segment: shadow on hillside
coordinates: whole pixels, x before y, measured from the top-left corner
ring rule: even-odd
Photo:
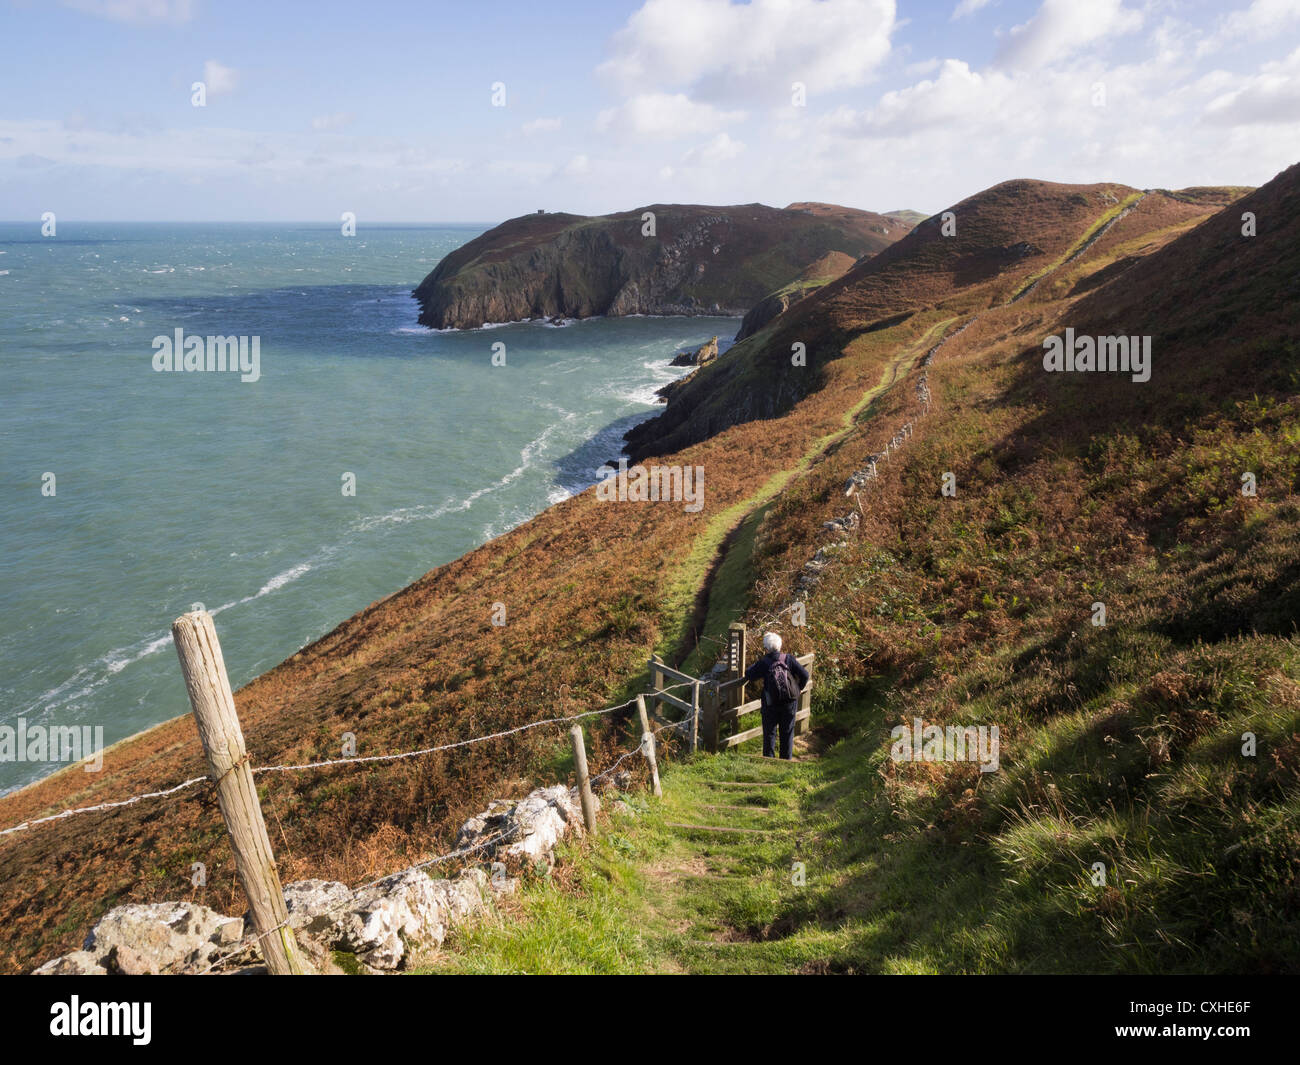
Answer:
[[[656,415],[656,410],[626,416],[613,420],[599,430],[592,438],[556,460],[556,477],[561,487],[571,494],[577,494],[600,481],[602,477],[598,471],[605,465],[616,467],[624,446],[623,436],[630,429]]]

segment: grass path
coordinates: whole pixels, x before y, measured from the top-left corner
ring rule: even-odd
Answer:
[[[902,345],[883,367],[879,379],[842,415],[841,426],[814,441],[797,462],[771,476],[755,492],[714,516],[694,542],[669,579],[665,596],[663,634],[657,649],[661,655],[670,656],[682,648],[694,603],[727,539],[743,522],[769,503],[797,476],[808,470],[815,462],[855,431],[857,421],[873,402],[906,376],[947,327],[958,319],[951,317],[936,323],[911,342]],[[752,535],[738,538],[737,546],[747,552],[752,546]],[[726,621],[734,620],[745,604],[741,603],[724,605],[733,613]],[[682,665],[687,668],[702,667],[694,652]],[[711,600],[708,611],[710,623],[718,612]],[[709,626],[704,635],[718,635]]]
[[[794,762],[761,758],[754,740],[743,751],[676,762],[667,771],[664,798],[656,800],[642,793],[626,797],[637,812],[605,820],[600,835],[564,848],[564,861],[554,877],[534,881],[501,916],[464,938],[432,972],[612,973],[774,973],[795,971],[824,949],[825,932],[796,926],[785,914],[794,895],[804,890],[797,864],[816,848],[818,817],[810,818],[804,804],[819,782],[818,760],[806,738],[800,737]]]
[[[799,967],[784,941],[794,929],[781,919],[782,899],[799,890],[801,857],[815,831],[802,806],[816,772],[805,745],[797,761],[786,763],[745,752],[698,759],[672,774],[672,785],[657,809],[637,827],[655,847],[655,858],[643,866],[647,926],[656,929],[657,950],[677,971],[697,973],[779,973]]]

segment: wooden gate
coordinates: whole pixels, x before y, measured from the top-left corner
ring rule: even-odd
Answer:
[[[761,710],[761,699],[747,700],[743,674],[748,665],[745,626],[734,622],[730,627],[726,660],[727,668],[721,679],[699,679],[669,667],[655,655],[649,662],[651,691],[648,697],[680,710],[685,717],[676,724],[694,752],[701,744],[710,752],[729,749],[762,734],[762,724],[743,730],[739,726],[743,717]],[[800,692],[795,720],[795,735],[806,733],[810,727],[812,677]],[[795,657],[811,674],[816,654],[809,653]],[[665,725],[670,721],[661,713],[653,713],[654,718]],[[677,694],[666,692],[665,688],[675,688]]]

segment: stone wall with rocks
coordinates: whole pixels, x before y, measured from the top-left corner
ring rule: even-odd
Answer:
[[[535,790],[521,800],[497,801],[460,827],[455,848],[475,863],[451,879],[436,879],[426,867],[408,869],[356,890],[338,882],[312,879],[290,883],[283,888],[290,924],[303,955],[317,973],[343,973],[337,955],[350,955],[359,971],[388,974],[429,961],[455,929],[473,924],[494,908],[495,898],[515,892],[520,872],[552,867],[556,847],[567,837],[583,835],[583,819],[575,790],[559,785]],[[35,970],[36,975],[165,974],[265,971],[249,916],[227,916],[190,900],[122,905],[106,912],[89,932],[82,949],[53,959]]]

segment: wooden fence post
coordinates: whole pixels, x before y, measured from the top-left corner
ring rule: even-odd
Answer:
[[[746,652],[746,626],[741,622],[734,622],[729,625],[728,670],[732,678],[743,675],[747,667]]]
[[[732,679],[743,677],[748,666],[747,655],[747,630],[743,622],[732,622],[729,627],[729,649],[728,662],[729,672]],[[728,699],[728,709],[742,705],[745,701],[745,687],[743,683],[730,688]]]
[[[720,699],[717,681],[711,681],[705,690],[702,708],[702,727],[705,749],[713,754],[717,751],[719,728],[719,705]]]
[[[643,752],[650,768],[653,794],[657,797],[662,797],[662,790],[657,765],[654,735],[650,728],[644,696],[638,694],[636,698],[639,721],[642,735],[641,741]]]
[[[238,875],[252,912],[261,950],[270,972],[277,975],[302,975],[304,970],[288,916],[222,654],[211,616],[205,610],[184,614],[173,623],[172,632],[211,778],[215,782],[219,806],[229,834]]]
[[[589,779],[583,732],[581,725],[574,725],[571,730],[571,736],[583,816],[586,829],[590,833],[594,833],[596,827],[594,802]]]
[[[651,690],[652,708],[659,706],[662,702],[654,693],[663,690],[663,676],[659,668],[660,659],[657,653],[652,653],[649,663],[649,685]]]
[[[812,682],[811,677],[808,686],[801,690],[797,706],[798,713],[808,712],[808,716],[801,721],[796,722],[795,735],[801,735],[811,731],[811,717],[810,719]],[[806,665],[811,668],[815,662],[814,655]]]
[[[690,750],[693,754],[698,750],[699,742],[700,708],[700,683],[698,679],[691,687],[692,696],[691,700],[692,708],[690,714]]]

